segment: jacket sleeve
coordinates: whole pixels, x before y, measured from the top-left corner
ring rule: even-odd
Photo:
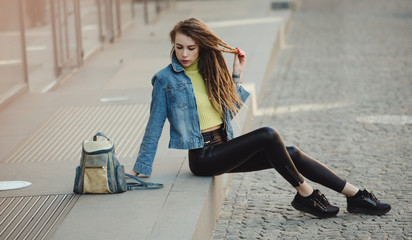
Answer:
[[[236,86],[237,90],[237,94],[238,93],[240,98],[241,98],[242,103],[245,103],[250,94],[250,93],[241,86]],[[231,115],[231,114],[227,114],[229,115],[229,119],[232,120],[234,116]],[[237,105],[238,109],[239,109],[243,106]]]
[[[165,92],[156,76],[152,80],[153,87],[151,104],[150,107],[150,115],[146,127],[144,135],[139,151],[133,170],[139,173],[150,176],[152,171],[152,166],[155,156],[157,150],[158,142],[162,132],[163,128],[167,115],[167,105]]]
[[[245,90],[242,86],[236,86],[237,90],[238,93],[243,103],[245,103],[250,94],[249,92]]]

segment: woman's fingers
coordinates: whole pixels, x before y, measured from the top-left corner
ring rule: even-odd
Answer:
[[[237,52],[237,54],[241,57],[245,57],[245,51],[242,50],[238,48],[236,48]]]
[[[245,51],[242,50],[238,48],[236,48],[237,52],[237,54],[235,54],[235,58],[238,57],[238,60],[241,62],[245,61],[246,59]]]
[[[245,67],[246,63],[246,56],[244,51],[236,47],[237,53],[234,54],[233,70],[233,74],[241,74],[243,71]]]

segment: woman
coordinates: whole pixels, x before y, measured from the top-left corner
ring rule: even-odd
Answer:
[[[380,202],[374,195],[366,190],[362,191],[338,176],[322,164],[304,153],[296,147],[286,147],[277,131],[267,127],[259,129],[234,139],[231,121],[250,94],[241,87],[242,74],[246,64],[246,56],[242,50],[232,48],[215,35],[203,22],[195,18],[191,18],[178,22],[170,33],[170,38],[173,45],[171,52],[172,63],[154,76],[152,80],[153,90],[150,114],[145,133],[134,168],[129,173],[137,176],[141,174],[150,175],[155,154],[164,123],[167,117],[170,123],[170,148],[189,149],[189,165],[193,174],[200,176],[212,176],[228,173],[256,171],[270,168],[274,168],[298,191],[292,202],[293,207],[321,218],[332,217],[338,213],[339,208],[330,204],[326,198],[319,190],[315,190],[305,181],[301,175],[345,195],[347,199],[347,210],[352,213],[361,213],[375,215],[386,214],[392,208],[389,204]],[[233,71],[231,75],[221,52],[234,53]]]

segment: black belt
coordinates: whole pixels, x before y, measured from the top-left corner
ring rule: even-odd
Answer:
[[[202,136],[204,140],[204,147],[212,146],[218,144],[222,143],[227,141],[226,133],[225,132],[222,124],[218,129],[207,132],[204,132],[203,131]]]

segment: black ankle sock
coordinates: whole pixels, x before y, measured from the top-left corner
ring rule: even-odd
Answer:
[[[363,192],[359,189],[358,192],[353,196],[349,198],[359,197],[362,193]]]
[[[315,196],[316,192],[314,189],[313,191],[309,196],[303,197],[306,198],[311,198]]]

